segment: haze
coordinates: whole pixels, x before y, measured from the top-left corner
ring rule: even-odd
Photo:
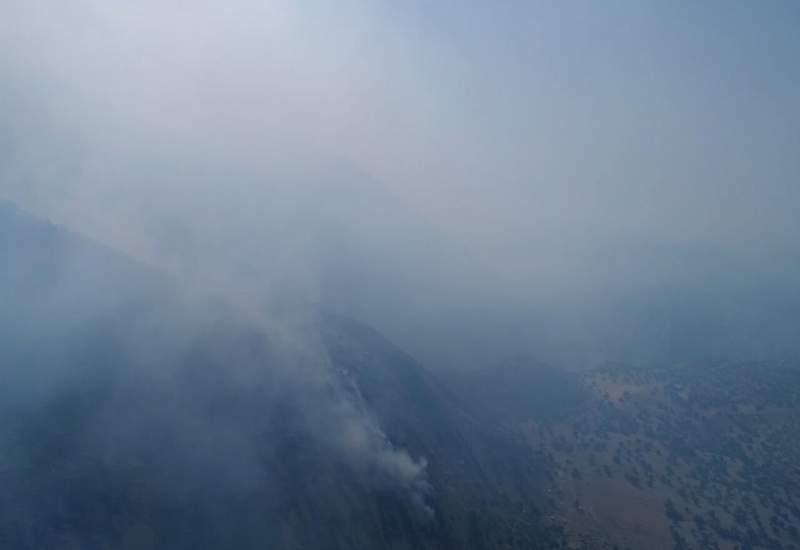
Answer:
[[[375,325],[432,368],[478,367],[521,353],[579,368],[607,361],[671,360],[722,355],[765,357],[797,353],[796,333],[800,310],[800,153],[799,5],[794,2],[508,2],[504,3],[424,2],[196,2],[142,0],[135,2],[12,0],[0,6],[0,197],[173,273],[183,281],[250,301],[321,305]]]

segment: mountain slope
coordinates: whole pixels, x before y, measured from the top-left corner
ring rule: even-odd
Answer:
[[[0,544],[15,548],[133,548],[142,549],[255,548],[364,549],[383,548],[547,548],[560,546],[561,532],[544,524],[541,498],[543,469],[521,441],[475,419],[432,375],[369,327],[328,313],[311,313],[289,327],[257,321],[224,301],[181,292],[172,281],[133,260],[2,204],[0,210],[0,340],[0,481],[6,489],[0,497]]]

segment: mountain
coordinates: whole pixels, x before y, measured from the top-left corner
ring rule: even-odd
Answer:
[[[432,549],[557,548],[565,544],[562,530],[548,519],[545,486],[549,483],[544,458],[531,450],[521,433],[500,429],[496,422],[482,418],[464,398],[368,326],[326,311],[311,311],[277,319],[227,301],[223,295],[184,290],[178,282],[118,252],[31,216],[4,202],[0,205],[0,438],[0,546],[9,548],[234,549],[328,549],[423,548]]]
[[[630,366],[619,364],[583,371],[566,371],[525,356],[511,358],[490,368],[433,373],[366,324],[322,309],[267,310],[257,302],[236,302],[220,290],[198,290],[122,254],[0,202],[0,513],[0,549],[353,549],[646,548],[651,549],[800,548],[800,432],[800,370],[796,361],[710,360]]]

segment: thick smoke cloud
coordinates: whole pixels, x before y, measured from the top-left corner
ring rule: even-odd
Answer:
[[[295,305],[290,310],[243,302],[225,290],[180,286],[180,279],[165,275],[124,255],[36,219],[8,204],[0,201],[0,255],[7,263],[0,275],[0,379],[0,411],[5,419],[0,436],[8,494],[2,503],[4,527],[35,521],[58,522],[60,492],[47,502],[49,481],[83,480],[92,487],[75,489],[77,501],[96,484],[119,499],[120,484],[132,479],[144,484],[139,501],[209,503],[226,497],[238,500],[265,491],[275,510],[264,510],[265,522],[288,513],[293,490],[305,499],[298,476],[339,476],[343,467],[364,487],[391,492],[407,500],[424,520],[432,516],[425,458],[416,459],[389,439],[360,389],[354,374],[333,363],[321,335],[319,314]],[[50,462],[52,471],[36,474],[38,466]],[[29,483],[39,483],[40,491],[31,491]],[[12,501],[16,512],[6,512]]]
[[[120,2],[5,2],[0,13],[0,195],[173,273],[188,285],[219,291],[245,307],[256,302],[283,313],[316,302],[371,322],[434,368],[477,367],[520,352],[579,367],[608,360],[672,360],[688,356],[780,354],[793,351],[791,335],[797,327],[798,143],[800,78],[795,67],[797,6],[779,1],[754,12],[725,3],[646,6],[636,2],[483,6],[336,2]]]
[[[190,501],[207,492],[246,496],[257,486],[280,508],[282,491],[306,482],[291,467],[335,480],[339,463],[358,477],[330,488],[361,486],[402,496],[429,519],[435,461],[391,440],[350,371],[336,369],[317,327],[319,309],[337,311],[374,325],[432,370],[483,367],[521,354],[580,369],[608,361],[652,363],[724,357],[763,359],[800,353],[799,156],[800,136],[798,6],[774,1],[756,14],[727,3],[508,3],[482,6],[454,3],[194,1],[10,0],[0,4],[0,197],[121,251],[145,265],[70,244],[57,272],[0,265],[0,349],[15,361],[0,365],[3,419],[48,410],[57,395],[79,393],[86,402],[106,381],[97,365],[116,364],[113,396],[89,422],[73,456],[98,458],[84,470],[106,472],[109,480],[151,479],[153,503]],[[29,492],[16,480],[0,505],[16,509],[23,525],[41,503],[13,500]],[[28,246],[0,233],[0,244],[21,258]],[[23,470],[33,460],[4,452],[6,464]],[[69,472],[55,472],[52,479],[79,480]]]

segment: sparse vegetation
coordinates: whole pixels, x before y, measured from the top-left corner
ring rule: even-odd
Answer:
[[[583,383],[594,396],[580,412],[553,422],[531,421],[523,426],[532,448],[546,456],[553,469],[553,493],[563,521],[574,543],[585,548],[631,547],[636,548],[797,548],[800,522],[800,402],[800,369],[783,363],[721,363],[653,369],[617,367],[596,370],[584,375]]]

